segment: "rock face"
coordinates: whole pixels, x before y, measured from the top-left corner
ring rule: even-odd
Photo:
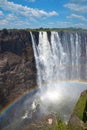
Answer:
[[[1,109],[8,103],[14,99],[18,96],[24,93],[26,91],[35,88],[36,84],[36,68],[34,54],[32,46],[32,42],[31,37],[29,30],[10,30],[4,29],[0,31],[0,109]],[[87,80],[87,36],[87,32],[80,32],[68,31],[66,32],[60,31],[59,34],[60,39],[59,40],[61,44],[58,49],[60,50],[60,51],[60,55],[63,54],[62,56],[59,56],[60,60],[64,66],[66,71],[62,71],[63,72],[65,72],[65,77],[68,79],[75,79],[76,71],[78,72],[77,75],[77,79],[79,76],[79,79],[83,80]],[[32,31],[34,37],[35,43],[36,44],[38,45],[39,41],[39,32],[37,31]],[[47,35],[48,39],[51,46],[51,32],[49,31],[48,30]],[[72,68],[76,68],[77,65],[77,69],[73,75],[72,77],[71,73],[71,69],[73,73],[73,69]],[[73,59],[75,59],[75,66],[73,67]],[[69,59],[66,63],[64,62],[66,57],[66,59]],[[72,63],[72,65],[67,65],[68,61],[70,63]],[[56,42],[56,38],[54,35],[55,40]],[[81,64],[79,68],[79,66],[80,62]],[[67,72],[69,68],[69,72],[67,73]],[[62,47],[63,48],[61,50],[61,45]],[[63,53],[61,51],[63,49]],[[74,53],[73,51],[75,51],[75,55]],[[60,70],[59,72],[61,72],[61,69]],[[80,45],[79,43],[80,40]],[[72,46],[73,43],[73,48]],[[79,52],[78,50],[79,48]],[[70,76],[71,74],[71,78]]]
[[[82,93],[75,107],[70,119],[69,124],[69,125],[71,129],[72,130],[73,127],[74,129],[75,130],[79,130],[77,129],[82,130],[86,130],[87,128],[87,90],[83,92]]]
[[[27,90],[34,88],[36,85],[36,70],[34,57],[31,40],[30,34],[28,31],[22,30],[24,31],[13,30],[9,30],[3,29],[5,30],[0,31],[0,109],[2,109],[4,105],[5,105],[11,101],[18,96],[22,94]],[[34,35],[38,35],[38,33]]]

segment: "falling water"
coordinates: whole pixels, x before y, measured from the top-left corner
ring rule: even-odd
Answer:
[[[82,70],[81,72],[81,68],[84,64],[82,62],[83,60],[81,46],[81,38],[79,34],[78,33],[74,34],[73,33],[69,34],[68,33],[69,37],[66,40],[66,35],[64,35],[62,41],[58,32],[51,32],[51,34],[50,43],[49,41],[47,32],[39,32],[39,41],[38,45],[36,44],[32,34],[31,32],[33,42],[33,46],[36,63],[37,69],[37,74],[38,82],[37,82],[39,86],[42,86],[44,84],[49,84],[50,82],[54,82],[60,80],[83,80],[81,76]],[[85,75],[86,77],[86,74]]]
[[[84,49],[82,48],[81,41],[81,35],[77,33],[64,33],[61,37],[61,34],[57,32],[51,32],[50,41],[48,37],[49,34],[46,32],[39,32],[39,42],[37,45],[34,38],[34,35],[31,33],[32,42],[33,46],[34,54],[36,62],[37,72],[37,83],[40,88],[41,92],[39,96],[40,100],[41,100],[40,107],[40,108],[43,112],[47,114],[49,110],[50,107],[52,111],[57,111],[64,118],[64,115],[68,116],[67,117],[67,119],[69,119],[69,115],[76,102],[77,101],[79,96],[80,96],[81,88],[76,88],[72,87],[75,85],[75,87],[77,83],[70,83],[66,82],[66,81],[77,80],[85,80],[86,78],[86,74],[83,68],[85,68],[85,60],[86,56],[83,55],[83,53]],[[43,85],[45,88],[45,89],[42,87]],[[65,82],[62,83],[62,81],[65,81]],[[71,95],[70,93],[72,93],[72,97]],[[44,104],[48,104],[47,106]],[[68,107],[66,107],[66,105],[67,104]],[[66,102],[66,104],[65,103],[63,102]],[[68,92],[69,90],[69,94]]]
[[[39,88],[30,94],[28,94],[21,99],[9,109],[6,113],[6,115],[2,115],[0,119],[3,119],[1,120],[0,121],[2,130],[4,130],[3,128],[5,127],[9,129],[19,130],[24,123],[28,123],[28,124],[36,120],[36,121],[41,120],[43,115],[47,115],[51,113],[58,113],[58,116],[66,122],[69,120],[72,111],[80,95],[83,90],[87,89],[87,85],[86,83],[76,82],[77,81],[72,82],[72,80],[87,80],[87,41],[86,36],[76,32],[71,32],[67,33],[66,31],[65,33],[59,32],[61,33],[55,32],[51,32],[50,34],[46,32],[39,32],[38,43],[37,45],[35,41],[36,41],[34,33],[30,32],[34,52],[35,62],[36,60],[37,76],[37,83],[39,87]],[[8,124],[8,120],[9,118],[9,122]],[[19,109],[20,111],[17,110]],[[6,118],[3,117],[5,116]]]

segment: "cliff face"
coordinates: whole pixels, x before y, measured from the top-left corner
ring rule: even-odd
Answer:
[[[21,94],[22,94],[27,90],[34,88],[36,85],[36,67],[35,63],[34,54],[32,46],[32,42],[30,32],[27,30],[8,30],[4,29],[0,31],[0,110],[5,105]],[[59,68],[59,72],[61,75],[61,64],[63,65],[64,70],[62,70],[63,74],[63,80],[66,76],[66,80],[70,78],[71,80],[76,79],[87,80],[87,36],[87,32],[79,32],[71,31],[63,32],[65,31],[61,31],[57,34],[59,34],[59,39],[53,33],[54,41],[56,42],[60,41],[60,45],[56,46],[59,48],[57,48],[59,52],[59,60],[58,60],[60,64]],[[38,45],[39,41],[39,32],[36,31],[32,31],[34,38],[36,44]],[[51,47],[52,47],[51,42],[51,33],[49,30],[47,33],[47,39],[49,42]],[[54,72],[54,76],[55,78],[55,74]],[[78,65],[81,64],[80,66]],[[62,50],[61,48],[62,46]],[[67,72],[68,70],[68,74]],[[76,74],[77,72],[77,76]]]
[[[24,91],[31,89],[31,88],[36,86],[36,70],[34,57],[31,40],[30,33],[26,31],[22,30],[21,31],[15,30],[9,30],[3,29],[5,30],[0,31],[0,109],[2,109],[2,107],[11,101],[18,96],[24,93]],[[39,35],[37,34],[39,33],[35,33],[35,36]]]
[[[82,93],[74,109],[69,122],[69,125],[71,129],[72,130],[73,127],[75,130],[80,129],[78,130],[82,129],[80,130],[86,130],[87,128],[87,90],[83,92]]]

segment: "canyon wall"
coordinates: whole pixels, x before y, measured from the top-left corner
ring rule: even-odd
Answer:
[[[17,29],[11,30],[4,29],[0,31],[0,109],[1,109],[8,103],[13,100],[17,97],[22,94],[26,91],[35,88],[37,84],[36,82],[37,77],[36,66],[33,49],[32,44],[32,40],[31,35],[29,30],[15,30]],[[53,32],[49,31],[44,33],[40,31],[32,31],[32,35],[37,48],[40,41],[40,34],[41,36],[43,41],[44,41],[47,36],[46,43],[40,43],[46,45],[46,47],[49,47],[45,44],[50,44],[50,51],[49,48],[45,48],[48,49],[46,50],[51,52],[51,56],[54,52],[54,49],[56,49],[56,45],[55,48],[51,48],[55,43],[57,44],[58,43],[56,52],[55,55],[58,51],[58,57],[57,61],[56,59],[53,61],[57,62],[58,59],[58,65],[56,66],[51,66],[51,70],[55,71],[58,67],[58,76],[60,75],[60,79],[59,80],[75,80],[73,79],[82,80],[87,80],[87,32],[85,31],[59,31],[57,37],[57,32]],[[42,70],[43,71],[44,66],[41,66],[42,63],[39,61],[40,68],[41,67],[43,67]],[[42,75],[42,81],[40,82],[44,83],[44,79]],[[49,78],[50,74],[45,75],[49,77],[45,78],[45,79]],[[48,60],[51,58],[51,57],[47,56]],[[44,45],[42,45],[42,50],[44,47]],[[54,76],[52,75],[54,78],[56,73],[54,73]],[[45,34],[46,37],[44,37],[44,34]],[[50,63],[50,62],[49,61],[48,67]],[[56,79],[58,80],[59,77]],[[55,77],[54,80],[56,80]],[[44,54],[46,53],[45,51]]]
[[[5,30],[0,31],[0,107],[2,110],[2,107],[8,103],[13,100],[20,95],[24,93],[24,92],[33,88],[36,86],[36,70],[34,57],[31,40],[30,33],[24,30],[18,31],[20,30],[9,30],[3,29]],[[35,33],[35,35],[38,35],[38,33]]]

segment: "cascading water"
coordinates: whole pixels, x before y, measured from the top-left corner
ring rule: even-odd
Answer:
[[[70,116],[73,109],[82,91],[84,91],[87,87],[87,83],[79,82],[73,80],[87,80],[87,38],[86,33],[82,33],[74,32],[55,32],[51,31],[53,32],[39,32],[39,36],[35,37],[35,33],[31,32],[30,32],[32,44],[33,47],[36,64],[37,72],[37,82],[38,88],[30,93],[28,93],[22,98],[18,100],[20,101],[15,102],[5,113],[0,116],[0,130],[5,130],[4,128],[11,130],[18,130],[22,128],[22,126],[31,124],[42,120],[44,116],[55,113],[65,122],[69,121]],[[38,43],[34,42],[37,40],[34,38],[38,38]]]
[[[51,32],[50,40],[48,37],[49,34],[46,32],[39,32],[39,42],[40,43],[36,44],[33,34],[31,33],[32,42],[33,46],[34,54],[36,62],[37,72],[37,83],[40,88],[41,93],[40,91],[39,97],[41,102],[40,103],[40,107],[42,110],[43,111],[48,113],[50,107],[51,109],[51,111],[55,111],[62,114],[59,114],[63,116],[64,119],[64,115],[68,115],[68,119],[69,118],[68,111],[70,115],[70,112],[78,99],[80,93],[79,92],[77,88],[75,89],[73,94],[73,88],[69,86],[71,84],[65,81],[78,80],[83,80],[82,73],[83,73],[81,69],[83,67],[84,63],[82,62],[83,60],[83,52],[81,49],[81,36],[77,33],[71,33],[69,34],[65,33],[61,38],[61,34],[57,32]],[[66,102],[66,103],[69,107],[69,109],[65,110],[66,109],[65,105],[66,106],[64,102]],[[68,91],[72,93],[72,95],[71,97],[69,93],[68,95]],[[84,81],[86,78],[86,74],[85,72]],[[69,106],[69,105],[71,101],[71,104],[73,105]],[[85,56],[84,61],[86,57],[87,56]],[[47,106],[44,104],[48,104]],[[72,86],[74,86],[73,83]],[[37,102],[36,99],[35,102]],[[63,110],[62,112],[60,111]]]
[[[83,63],[81,63],[83,59],[82,55],[81,46],[81,38],[78,33],[74,34],[73,33],[69,34],[69,38],[66,39],[66,35],[63,36],[62,41],[64,42],[61,42],[61,37],[60,37],[58,32],[51,32],[51,36],[50,41],[49,43],[47,32],[39,32],[39,41],[38,46],[35,42],[32,34],[31,34],[32,36],[33,46],[36,63],[37,69],[37,74],[38,82],[37,82],[39,86],[42,86],[44,84],[57,81],[60,80],[82,80],[81,77],[81,65],[82,67]]]

